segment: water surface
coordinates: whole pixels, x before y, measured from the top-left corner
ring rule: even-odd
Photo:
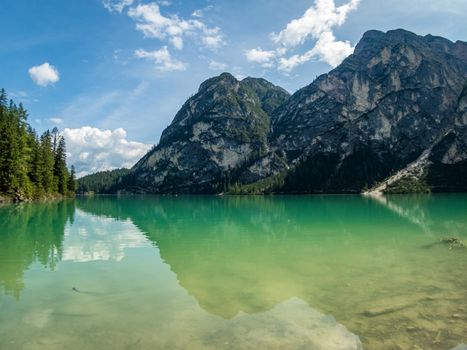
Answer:
[[[434,195],[430,196],[396,196],[378,200],[356,196],[245,197],[101,197],[56,203],[0,207],[0,349],[327,349],[450,349],[467,340],[467,251],[439,243],[440,237],[455,236],[467,241],[467,195]]]

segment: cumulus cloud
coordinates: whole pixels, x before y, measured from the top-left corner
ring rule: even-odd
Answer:
[[[46,62],[41,65],[31,67],[28,72],[32,80],[38,85],[44,87],[54,83],[58,82],[60,78],[58,70],[53,66]]]
[[[165,46],[160,49],[153,51],[146,51],[142,49],[135,50],[135,57],[143,59],[148,59],[154,61],[158,70],[165,71],[182,71],[186,70],[186,66],[184,63],[173,58],[168,50],[167,46]]]
[[[349,42],[336,41],[336,40],[332,32],[324,32],[320,37],[313,48],[302,55],[293,55],[287,58],[283,57],[279,57],[278,66],[279,69],[288,72],[292,70],[297,66],[305,63],[313,59],[318,59],[327,63],[333,67],[337,66],[348,56],[353,53],[354,49]]]
[[[121,13],[126,7],[131,6],[134,2],[134,0],[103,0],[102,2],[104,7],[109,11],[112,12],[116,12]]]
[[[125,130],[121,128],[114,130],[102,130],[88,126],[72,129],[66,127],[63,132],[67,145],[68,163],[74,165],[76,169],[78,178],[98,171],[111,170],[124,167],[128,168],[132,167],[138,160],[148,152],[152,145],[127,140],[127,134]]]
[[[128,13],[131,18],[136,22],[136,28],[149,38],[155,38],[163,41],[167,41],[177,49],[182,50],[185,37],[193,37],[199,39],[202,45],[210,49],[216,49],[220,47],[224,44],[223,36],[220,28],[216,27],[211,28],[198,19],[191,19],[185,20],[176,15],[170,15],[166,16],[161,13],[158,3],[150,3],[139,5],[130,9]]]
[[[287,24],[286,28],[277,34],[272,33],[272,40],[276,43],[281,44],[285,46],[292,47],[303,44],[305,40],[310,36],[314,38],[319,38],[323,33],[328,32],[335,26],[340,26],[344,23],[349,12],[357,9],[360,0],[352,0],[348,3],[342,5],[338,7],[335,6],[334,0],[316,0],[315,5],[309,8],[301,18],[293,20]]]
[[[344,24],[349,13],[357,9],[361,0],[352,0],[337,7],[334,0],[315,0],[315,4],[307,10],[303,16],[288,23],[285,29],[277,33],[271,33],[271,41],[279,47],[273,51],[264,51],[260,49],[252,49],[245,52],[246,58],[250,61],[258,63],[267,68],[272,67],[276,67],[280,70],[289,72],[297,66],[314,59],[325,62],[334,67],[338,65],[348,56],[353,53],[354,47],[347,41],[338,41],[333,32],[333,28]],[[309,39],[315,40],[314,46],[303,54],[296,54],[286,57],[288,52],[304,44]]]

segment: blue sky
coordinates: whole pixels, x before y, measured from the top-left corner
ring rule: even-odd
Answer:
[[[293,1],[275,0],[186,0],[82,0],[78,1],[48,0],[2,0],[0,15],[1,44],[0,49],[0,85],[17,101],[22,101],[30,113],[30,123],[39,131],[58,125],[67,138],[70,162],[78,166],[80,174],[122,166],[131,166],[151,145],[157,142],[163,129],[168,125],[185,100],[195,92],[202,81],[227,70],[238,77],[254,76],[263,77],[293,92],[313,81],[317,75],[327,72],[348,55],[366,30],[373,29],[386,30],[402,28],[424,35],[429,33],[467,42],[467,0],[297,0]]]

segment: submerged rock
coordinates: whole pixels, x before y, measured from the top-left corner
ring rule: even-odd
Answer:
[[[440,244],[448,246],[449,250],[456,249],[462,249],[467,248],[464,242],[460,239],[456,237],[443,237],[437,242],[432,243],[428,244],[422,246],[422,248],[429,249],[440,245]]]
[[[280,304],[266,312],[252,315],[242,314],[220,324],[218,328],[208,335],[205,344],[210,348],[218,349],[227,345],[234,349],[286,349],[291,350],[298,349],[321,350],[363,350],[362,344],[358,336],[350,332],[330,315],[325,315],[314,309],[298,298],[293,298]]]
[[[458,238],[456,237],[445,237],[440,239],[440,243],[441,243],[445,244],[449,246],[449,249],[466,248],[465,244]]]
[[[452,349],[450,350],[467,350],[467,345],[465,344],[459,344],[459,345]]]

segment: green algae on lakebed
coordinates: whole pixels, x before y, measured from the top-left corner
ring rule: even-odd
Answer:
[[[467,250],[451,248],[439,240],[453,236],[462,241],[467,240],[467,195],[398,196],[375,199],[355,196],[245,197],[99,197],[71,201],[0,207],[0,349],[252,349],[451,349],[467,340]]]

